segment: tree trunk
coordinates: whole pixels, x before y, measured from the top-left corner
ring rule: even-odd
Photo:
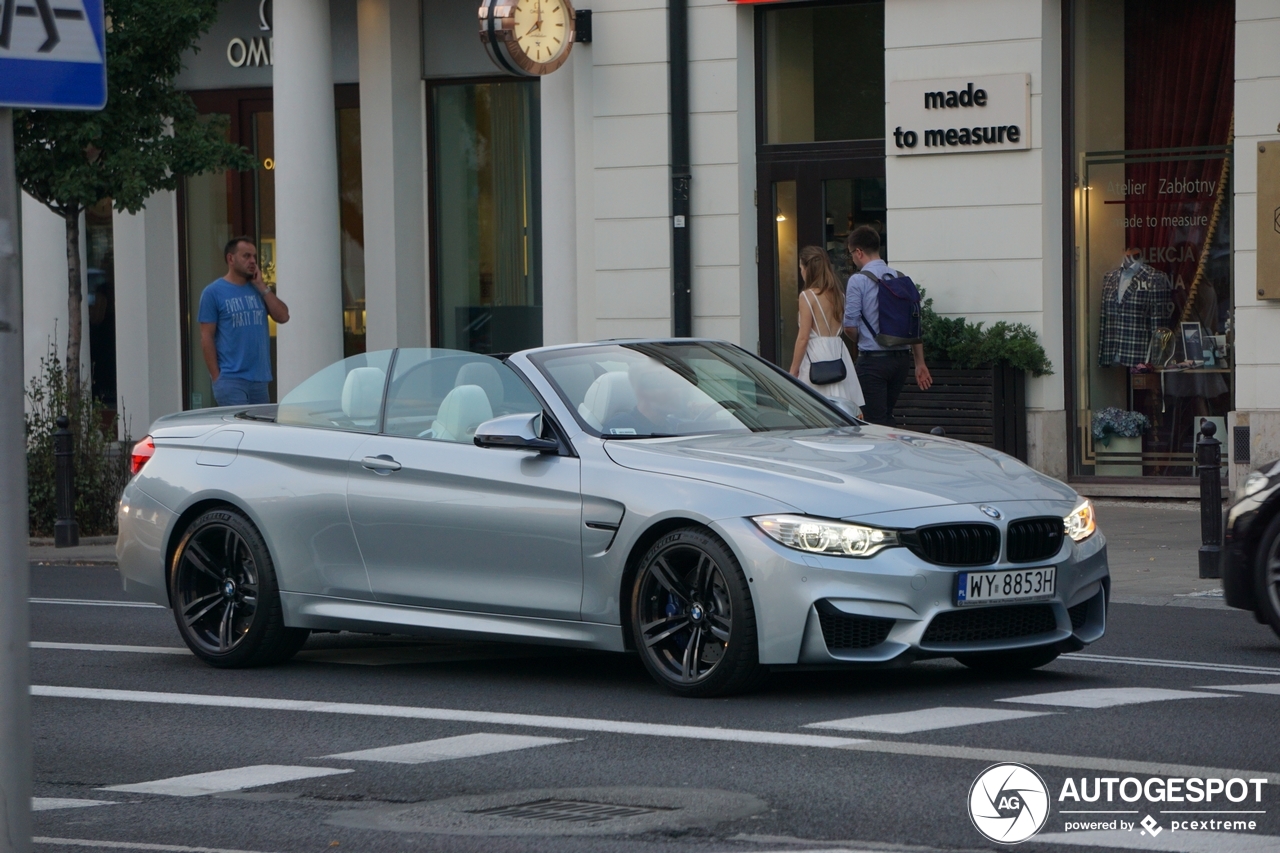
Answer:
[[[79,220],[80,210],[64,214],[66,237],[68,283],[68,329],[65,367],[69,385],[70,410],[67,414],[78,411],[78,402],[81,391],[82,299],[83,288],[80,255],[80,235]]]

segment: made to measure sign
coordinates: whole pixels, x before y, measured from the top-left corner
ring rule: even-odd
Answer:
[[[107,99],[103,0],[0,0],[0,106],[20,108],[77,109],[95,110],[103,107]]]
[[[890,82],[887,114],[886,153],[892,156],[1030,149],[1030,74],[1007,74],[990,76]]]

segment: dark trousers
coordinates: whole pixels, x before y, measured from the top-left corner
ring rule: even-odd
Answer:
[[[855,368],[865,400],[862,409],[864,419],[872,423],[894,427],[893,410],[899,396],[913,367],[913,359],[909,350],[872,352],[860,351]]]

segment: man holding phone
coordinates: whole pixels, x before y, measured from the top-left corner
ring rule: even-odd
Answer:
[[[228,266],[227,273],[207,286],[201,296],[198,315],[201,331],[202,353],[213,383],[214,401],[219,406],[269,403],[268,385],[272,378],[270,356],[268,316],[277,323],[287,323],[289,318],[288,307],[264,283],[257,261],[256,245],[251,237],[239,236],[227,242],[224,253]]]

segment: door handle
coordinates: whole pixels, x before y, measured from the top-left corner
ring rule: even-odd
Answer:
[[[386,474],[391,472],[400,470],[402,466],[389,455],[384,454],[377,456],[365,456],[362,461],[362,466],[381,474]]]

